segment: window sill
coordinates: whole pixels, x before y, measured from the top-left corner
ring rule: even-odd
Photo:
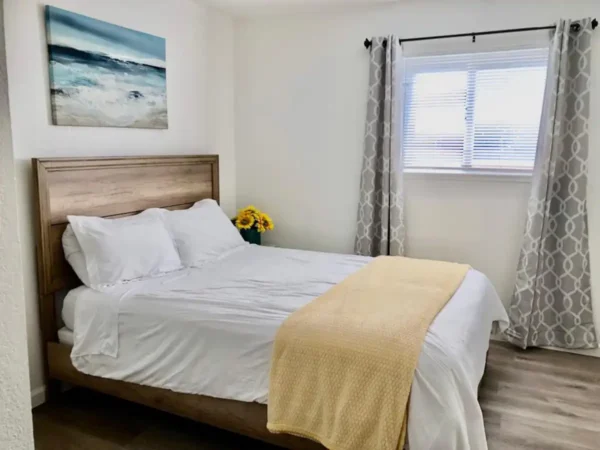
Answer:
[[[471,182],[475,181],[496,182],[523,183],[532,183],[532,173],[522,173],[507,171],[471,171],[456,169],[405,169],[404,172],[408,180],[430,179],[457,181],[464,181]]]

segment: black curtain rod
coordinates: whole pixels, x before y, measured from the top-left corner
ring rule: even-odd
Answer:
[[[507,29],[490,31],[467,33],[447,35],[430,36],[414,38],[400,39],[398,43],[421,41],[456,38],[467,37],[472,37],[474,43],[477,36],[494,35],[501,34],[525,32],[548,30],[552,30],[556,29],[556,25],[551,26],[537,27],[510,29]],[[571,25],[571,31],[577,32],[581,29],[581,25],[578,22]],[[373,42],[369,39],[365,39],[364,44],[365,48],[369,49]],[[598,20],[594,19],[592,22],[592,28],[596,29],[599,24]]]

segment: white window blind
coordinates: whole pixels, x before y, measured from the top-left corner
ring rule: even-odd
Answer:
[[[421,169],[451,169],[483,171],[506,171],[531,172],[534,163],[541,116],[547,69],[548,50],[544,48],[493,52],[405,58],[404,79],[403,149],[405,157],[404,163],[406,168]]]

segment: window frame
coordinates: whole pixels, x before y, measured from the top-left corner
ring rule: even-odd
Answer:
[[[404,172],[415,175],[446,175],[453,180],[456,176],[473,175],[480,179],[488,177],[509,179],[516,181],[529,182],[533,174],[533,167],[523,169],[515,168],[495,168],[473,167],[472,163],[475,146],[475,142],[473,128],[475,124],[474,116],[475,98],[475,89],[466,89],[465,106],[465,129],[461,154],[461,167],[410,166],[404,168]],[[440,61],[436,63],[429,61],[422,68],[409,70],[407,77],[404,68],[402,76],[402,93],[400,97],[400,112],[401,118],[399,123],[402,128],[402,132],[400,136],[401,145],[405,147],[406,139],[405,131],[408,121],[408,111],[414,110],[414,90],[407,87],[414,84],[414,80],[418,75],[428,73],[453,72],[466,72],[467,78],[467,86],[476,86],[474,79],[479,71],[505,69],[542,68],[547,69],[548,60],[543,66],[539,62],[525,59],[517,61],[487,61],[474,59],[461,62],[453,61]],[[465,54],[465,51],[441,55],[411,56],[405,58],[408,60],[422,58],[442,57],[446,56],[450,57]],[[539,48],[515,49],[511,51],[525,50],[536,51],[547,51],[547,48]],[[494,51],[479,51],[474,53],[479,54],[494,53]],[[470,142],[466,141],[470,138]]]

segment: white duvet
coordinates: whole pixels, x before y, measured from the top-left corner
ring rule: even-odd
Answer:
[[[246,246],[199,269],[185,270],[162,278],[116,287],[101,293],[84,287],[71,291],[67,303],[74,304],[74,345],[71,357],[75,367],[83,373],[183,392],[249,402],[267,403],[271,349],[277,329],[285,318],[369,262],[370,258],[251,246]],[[408,440],[411,450],[482,450],[487,448],[482,414],[476,392],[484,370],[490,335],[494,322],[506,327],[507,315],[492,285],[482,273],[471,270],[454,296],[432,324],[426,338],[413,383],[409,409]]]

